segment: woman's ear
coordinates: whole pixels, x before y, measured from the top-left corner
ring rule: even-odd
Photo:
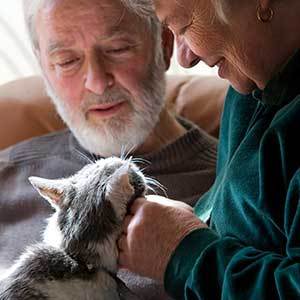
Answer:
[[[164,59],[166,67],[166,69],[167,71],[170,65],[170,61],[173,53],[174,45],[174,36],[172,32],[165,26],[163,26],[162,31],[162,46],[164,55]]]
[[[272,0],[258,0],[256,10],[257,8],[257,19],[262,22],[265,23],[269,22],[272,20],[274,13],[274,11],[272,7]]]
[[[274,1],[270,0],[257,0],[257,7],[259,7],[263,10],[261,11],[266,11],[272,6],[272,2]]]

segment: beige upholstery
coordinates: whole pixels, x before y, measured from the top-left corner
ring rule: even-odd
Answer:
[[[40,135],[63,128],[64,124],[57,115],[51,102],[44,91],[42,80],[38,77],[30,77],[11,82],[0,87],[0,150],[15,143],[31,137]]]
[[[20,141],[31,137],[40,135],[64,128],[64,124],[57,115],[51,102],[44,91],[42,80],[40,77],[28,77],[0,86],[0,150]],[[193,121],[208,132],[216,136],[218,132],[219,126],[220,116],[226,91],[228,86],[227,82],[213,77],[185,76],[168,76],[167,93],[167,105],[173,111]]]
[[[182,76],[175,75],[167,77],[167,103],[170,109],[176,113],[194,122],[213,136],[218,137],[220,119],[227,90],[229,85],[228,82],[219,78],[210,76]]]

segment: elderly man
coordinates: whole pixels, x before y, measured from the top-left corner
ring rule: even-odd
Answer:
[[[89,158],[93,159],[131,152],[135,155],[150,162],[145,172],[159,180],[167,189],[168,196],[185,202],[191,205],[208,189],[214,180],[215,168],[216,141],[188,122],[171,116],[164,107],[164,98],[165,84],[164,73],[169,65],[173,44],[172,35],[167,31],[161,31],[160,25],[147,1],[138,8],[139,12],[128,9],[125,0],[34,0],[30,0],[25,7],[25,15],[34,51],[40,63],[48,93],[53,100],[60,115],[70,129],[27,141],[1,152],[0,157],[0,229],[0,260],[1,268],[7,268],[27,245],[40,239],[40,233],[51,210],[44,202],[40,200],[26,178],[32,175],[54,178],[66,176],[74,173],[87,163]],[[154,281],[122,271],[119,275],[131,289],[145,299],[166,299],[167,297]]]

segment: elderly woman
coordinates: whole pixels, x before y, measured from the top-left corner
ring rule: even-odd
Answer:
[[[212,188],[199,202],[193,214],[188,207],[182,207],[172,200],[153,198],[137,199],[131,209],[131,215],[127,217],[124,232],[119,242],[120,250],[120,265],[142,274],[163,281],[167,292],[176,299],[300,299],[300,148],[298,138],[300,130],[300,14],[300,0],[275,1],[265,0],[231,1],[227,0],[156,0],[154,4],[158,16],[173,32],[177,40],[178,58],[183,67],[190,67],[202,60],[211,67],[218,65],[219,76],[228,79],[232,86],[228,92],[223,115],[217,170],[218,176]],[[210,227],[203,222],[209,214],[210,218]]]

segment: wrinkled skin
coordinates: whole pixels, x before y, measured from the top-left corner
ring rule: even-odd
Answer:
[[[175,201],[158,196],[147,196],[147,199],[143,198],[136,199],[130,209],[130,213],[126,218],[124,224],[124,232],[118,243],[120,251],[119,260],[120,267],[129,269],[141,275],[155,279],[162,282],[166,267],[172,253],[178,244],[187,234],[196,229],[208,227],[198,219],[193,212],[193,209],[188,205],[179,201]]]

